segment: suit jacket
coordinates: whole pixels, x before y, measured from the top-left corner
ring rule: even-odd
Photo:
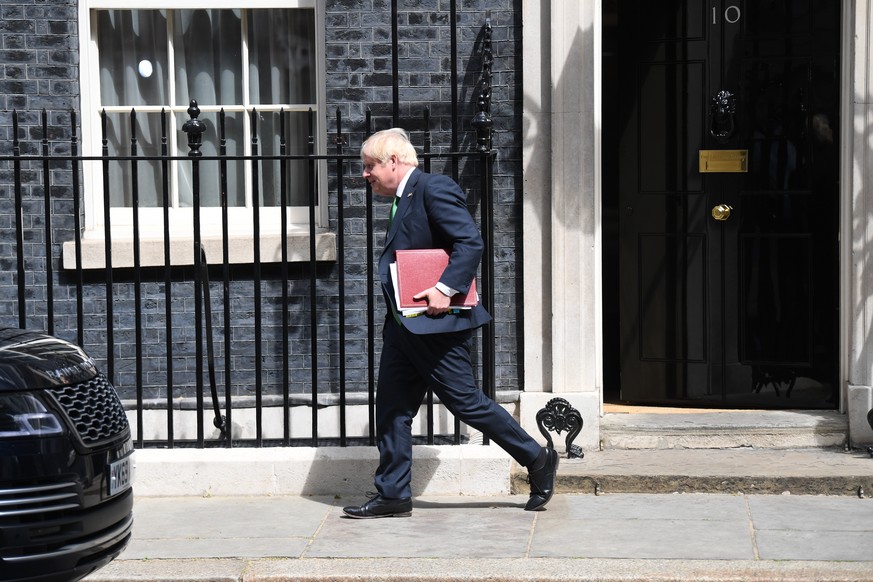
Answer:
[[[395,251],[399,249],[418,249],[441,248],[449,252],[449,263],[440,279],[443,284],[464,294],[469,290],[480,262],[484,246],[480,233],[467,208],[465,195],[459,186],[448,176],[429,174],[414,169],[400,198],[378,265],[383,292],[389,310],[396,310],[393,288],[389,266],[395,259]],[[479,301],[479,305],[469,310],[433,317],[424,315],[400,319],[405,327],[414,334],[448,333],[472,329],[491,321],[491,317]]]

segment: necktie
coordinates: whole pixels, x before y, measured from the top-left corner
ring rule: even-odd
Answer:
[[[395,195],[391,207],[388,228],[390,230],[397,209],[399,197]]]
[[[395,195],[392,204],[389,217],[388,228],[389,232],[394,218],[398,206],[399,196]],[[396,310],[392,308],[392,314],[397,324],[402,327],[403,325],[400,317]]]

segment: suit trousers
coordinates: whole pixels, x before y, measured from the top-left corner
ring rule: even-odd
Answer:
[[[542,448],[505,409],[484,394],[475,382],[471,360],[472,330],[437,334],[413,334],[389,316],[385,322],[376,398],[376,422],[380,462],[375,475],[375,486],[380,494],[388,498],[411,498],[412,438],[411,426],[429,387],[456,418],[482,433],[502,448],[521,465],[529,466],[536,460]]]

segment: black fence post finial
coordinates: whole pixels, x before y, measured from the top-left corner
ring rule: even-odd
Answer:
[[[187,112],[191,118],[183,124],[182,131],[188,134],[189,157],[201,157],[203,153],[199,150],[202,144],[202,135],[206,130],[206,125],[198,119],[200,111],[197,101],[192,99]]]
[[[472,120],[472,125],[477,131],[477,151],[482,152],[487,152],[491,150],[491,137],[493,122],[490,113],[491,109],[493,52],[492,51],[492,26],[489,12],[486,18],[482,48],[483,68],[480,80],[480,89],[477,100],[478,112]]]
[[[579,446],[571,444],[581,431],[583,424],[583,420],[579,411],[572,407],[568,401],[562,398],[553,398],[536,414],[536,419],[540,432],[546,437],[548,448],[553,448],[553,442],[548,430],[553,430],[559,435],[564,431],[568,432],[565,441],[568,458],[583,458],[584,454]]]

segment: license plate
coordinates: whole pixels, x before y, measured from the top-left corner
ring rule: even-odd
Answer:
[[[111,463],[107,468],[108,492],[110,497],[122,492],[130,488],[132,483],[132,470],[131,463],[132,455],[128,455]]]

